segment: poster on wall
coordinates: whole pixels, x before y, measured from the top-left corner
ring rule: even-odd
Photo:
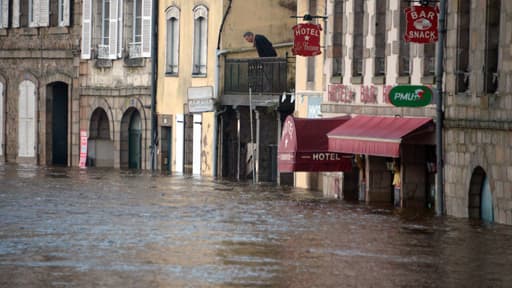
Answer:
[[[82,168],[86,168],[87,150],[87,131],[85,130],[81,130],[80,133],[80,150],[79,167]]]

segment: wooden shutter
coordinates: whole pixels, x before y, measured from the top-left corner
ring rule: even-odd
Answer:
[[[120,0],[122,1],[119,1],[118,18],[117,24],[118,26],[118,31],[117,50],[117,54],[118,58],[122,58],[123,46],[123,10],[124,1]]]
[[[35,157],[35,85],[29,81],[23,81],[20,85],[19,89],[20,95],[19,94],[18,117],[18,156],[23,157]]]
[[[152,39],[151,34],[152,20],[151,15],[152,17],[152,0],[142,0],[142,45],[142,57],[151,57],[151,43]]]
[[[49,25],[49,0],[39,0],[39,11],[38,26],[43,27],[48,27]]]
[[[117,48],[118,38],[117,40],[118,34],[118,8],[119,8],[118,4],[118,0],[110,0],[110,7],[109,30],[109,44],[108,42],[109,48],[109,59],[116,59],[117,57]]]
[[[12,8],[13,14],[12,23],[12,27],[16,28],[19,27],[20,27],[20,0],[13,0],[12,3],[13,7]]]
[[[82,15],[82,34],[81,59],[91,59],[91,41],[92,15],[92,0],[83,0]]]
[[[63,12],[63,17],[62,21],[58,20],[60,21],[59,26],[70,26],[70,0],[62,0],[63,2],[63,9],[62,14]]]
[[[1,13],[1,18],[2,20],[0,24],[0,28],[8,28],[9,6],[9,0],[1,0],[1,5],[0,10],[2,14]]]

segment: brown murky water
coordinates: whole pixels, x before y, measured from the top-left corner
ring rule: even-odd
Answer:
[[[86,170],[2,165],[0,169],[0,287],[512,287],[512,226],[488,225],[463,219],[433,217],[416,211],[395,211],[391,209],[322,198],[317,194],[303,190],[270,186],[241,184],[182,176],[152,176],[147,173],[92,169]]]

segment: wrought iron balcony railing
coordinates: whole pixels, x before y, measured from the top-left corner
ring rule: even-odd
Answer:
[[[224,90],[225,94],[247,94],[251,87],[252,93],[275,94],[281,94],[291,88],[293,88],[293,79],[289,79],[287,58],[255,58],[250,59],[226,59],[225,68]]]
[[[133,43],[129,43],[129,58],[141,58],[142,56],[142,43],[140,42],[131,42]]]

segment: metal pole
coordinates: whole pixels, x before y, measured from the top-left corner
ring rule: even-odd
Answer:
[[[253,145],[254,141],[253,121],[252,110],[253,110],[252,105],[252,88],[249,88],[249,96],[250,120],[251,140],[251,146]],[[254,149],[251,148],[252,162],[252,181],[254,184],[256,180],[255,177],[255,168],[256,170],[255,163],[256,159],[255,158]]]
[[[444,195],[443,191],[444,185],[443,160],[443,135],[442,131],[443,127],[443,73],[444,43],[446,31],[446,0],[440,0],[439,30],[439,38],[437,44],[436,71],[436,147],[436,156],[437,154],[436,165],[437,170],[436,179],[436,195],[435,200],[436,214],[441,216],[444,212]]]
[[[151,54],[151,60],[152,64],[151,69],[151,151],[151,170],[155,171],[156,167],[157,153],[157,140],[158,136],[157,127],[156,102],[157,84],[157,55],[158,50],[157,43],[158,33],[157,29],[158,21],[158,0],[152,0],[152,21]]]

